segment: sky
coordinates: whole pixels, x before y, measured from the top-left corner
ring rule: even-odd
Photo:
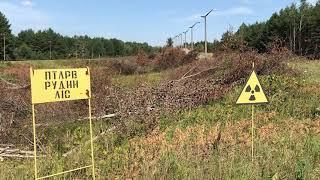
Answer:
[[[243,22],[251,24],[257,21],[265,21],[275,12],[293,3],[298,3],[300,0],[193,0],[90,0],[0,0],[0,10],[9,20],[13,33],[17,35],[22,30],[30,29],[41,30],[51,28],[55,31],[63,35],[73,36],[74,35],[86,35],[94,37],[116,38],[126,41],[146,42],[154,46],[159,46],[164,45],[168,37],[172,37],[186,30],[197,21],[201,21],[194,29],[194,41],[200,41],[204,39],[204,20],[200,16],[205,14],[211,9],[216,9],[207,17],[207,27],[208,41],[212,41],[216,39],[220,39],[222,34],[227,30],[231,29],[236,30]],[[307,0],[313,5],[318,0]],[[187,41],[190,41],[190,30],[187,36]]]

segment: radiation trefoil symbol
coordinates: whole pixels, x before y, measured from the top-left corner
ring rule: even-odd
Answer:
[[[256,92],[260,92],[260,88],[257,84],[253,90],[250,85],[248,85],[245,92],[250,92],[251,94],[250,98],[248,99],[251,101],[255,101],[256,99],[254,93]]]
[[[237,104],[257,104],[268,103],[268,100],[261,86],[255,71],[253,71],[250,76],[239,97],[236,103]]]

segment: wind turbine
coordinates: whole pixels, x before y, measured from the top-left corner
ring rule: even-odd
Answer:
[[[191,50],[193,50],[194,43],[193,42],[193,29],[196,25],[200,23],[201,22],[197,22],[194,24],[190,27],[189,27],[191,30]]]
[[[207,16],[215,9],[211,9],[206,15],[200,17],[204,18],[205,24],[205,54],[207,57]]]

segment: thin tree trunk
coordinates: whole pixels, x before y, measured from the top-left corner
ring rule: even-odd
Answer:
[[[295,54],[296,50],[296,29],[295,24],[295,20],[294,18],[294,22],[293,33],[293,51]]]
[[[301,56],[302,54],[302,25],[303,17],[301,14],[300,23],[299,30],[300,34],[299,41],[299,52]]]
[[[290,46],[290,50],[293,51],[293,45],[292,41],[293,43],[292,38],[292,30],[290,25],[289,28],[290,26],[289,31],[289,40]]]

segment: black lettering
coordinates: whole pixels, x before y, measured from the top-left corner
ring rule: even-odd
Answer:
[[[61,81],[60,84],[59,89],[65,89],[63,81]]]
[[[57,81],[54,81],[52,82],[53,88],[54,89],[58,88],[57,87]]]
[[[60,71],[59,74],[59,79],[64,79],[63,71]]]
[[[53,77],[53,79],[56,79],[56,75],[57,71],[52,71]]]
[[[56,91],[55,98],[56,99],[67,99],[71,97],[70,92],[69,90],[64,90],[60,91]]]
[[[46,82],[45,83],[45,90],[47,90],[50,86],[50,81]]]
[[[46,71],[45,74],[45,80],[50,80],[51,79],[51,75],[50,71]]]
[[[65,85],[65,89],[78,88],[79,87],[78,84],[78,80],[69,80],[71,81],[66,81]]]
[[[76,79],[77,77],[77,71],[72,71],[72,79]]]
[[[71,75],[70,71],[65,71],[65,79],[69,79],[67,78],[71,76]]]
[[[70,92],[71,91],[67,90],[65,92],[65,98],[70,98]]]
[[[78,80],[74,80],[76,81],[73,81],[73,86],[74,88],[78,88],[79,87],[78,82]]]
[[[72,81],[66,81],[66,87],[67,89],[72,88]]]
[[[60,96],[59,91],[56,91],[55,99],[60,99]]]

